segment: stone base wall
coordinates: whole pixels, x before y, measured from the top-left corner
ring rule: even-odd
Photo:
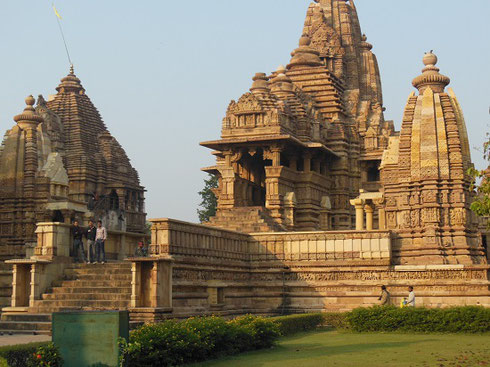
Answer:
[[[247,313],[274,314],[301,312],[336,311],[346,311],[362,306],[377,305],[381,285],[386,285],[392,296],[392,303],[397,305],[408,296],[408,285],[415,287],[417,306],[444,307],[459,305],[481,305],[490,307],[489,265],[471,266],[457,264],[393,265],[390,231],[299,232],[244,234],[164,219],[154,221],[152,240],[153,256],[171,256],[173,260],[173,312],[167,317],[182,317],[199,314],[212,314],[233,315]]]
[[[490,307],[490,297],[487,267],[476,268],[440,267],[401,267],[378,263],[338,264],[327,265],[309,261],[300,262],[260,263],[251,264],[248,269],[242,265],[201,264],[188,260],[176,260],[173,271],[173,317],[179,317],[198,314],[217,314],[230,315],[246,313],[275,314],[309,312],[335,312],[352,310],[357,307],[365,307],[378,304],[381,285],[386,285],[392,297],[392,304],[397,305],[408,296],[407,286],[411,285],[415,288],[417,306],[436,307],[479,305]],[[224,294],[224,303],[214,305],[209,298],[209,288],[222,287]]]

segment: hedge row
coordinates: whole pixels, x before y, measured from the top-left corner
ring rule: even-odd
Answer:
[[[403,308],[377,306],[369,308],[359,308],[354,310],[346,315],[349,325],[354,331],[361,332],[371,332],[378,331],[389,332],[393,331],[414,332],[438,332],[461,333],[481,333],[490,332],[490,308],[472,306],[438,309],[416,308],[411,307]]]
[[[63,366],[63,361],[57,348],[51,343],[45,342],[47,343],[33,343],[21,345],[8,346],[0,347],[0,366],[17,367],[38,367],[42,366],[59,367]]]
[[[271,319],[274,323],[278,325],[280,331],[282,336],[290,335],[299,332],[312,330],[317,328],[325,323],[325,319],[324,314],[320,313],[314,313],[312,314],[299,314],[284,316],[272,317]]]
[[[271,320],[261,317],[247,315],[228,321],[218,317],[209,317],[191,318],[184,321],[169,320],[161,323],[145,325],[131,333],[129,342],[120,341],[122,365],[127,366],[149,367],[154,366],[174,366],[211,359],[219,357],[257,349],[271,347],[280,335],[279,327]]]

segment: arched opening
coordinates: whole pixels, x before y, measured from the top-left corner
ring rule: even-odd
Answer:
[[[57,223],[64,223],[64,217],[61,211],[60,210],[56,210],[52,213],[52,217],[51,221]]]
[[[109,209],[112,210],[118,210],[119,208],[119,198],[115,190],[112,190],[109,196]]]
[[[367,181],[370,182],[376,182],[380,181],[380,172],[378,167],[376,166],[378,165],[373,165],[368,168],[367,175]]]

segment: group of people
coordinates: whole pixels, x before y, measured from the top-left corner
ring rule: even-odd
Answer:
[[[75,262],[83,262],[95,264],[98,263],[104,264],[106,262],[105,255],[105,242],[107,238],[107,233],[106,228],[102,226],[102,221],[97,221],[97,227],[91,219],[89,222],[89,226],[85,229],[80,226],[78,221],[76,219],[73,223],[72,231],[73,241],[73,246]],[[87,241],[87,257],[85,254],[85,250],[83,242],[83,237],[85,237]]]
[[[408,298],[404,298],[401,303],[400,307],[415,307],[415,296],[414,289],[411,285],[408,288],[409,293]],[[384,284],[382,287],[381,285],[381,294],[379,298],[378,298],[380,305],[390,305],[391,297],[390,293],[388,292],[387,288]]]

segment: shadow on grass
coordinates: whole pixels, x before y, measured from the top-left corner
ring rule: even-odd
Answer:
[[[203,366],[213,366],[215,363],[229,361],[231,363],[238,358],[245,357],[253,358],[253,366],[259,367],[271,362],[289,362],[306,358],[313,359],[320,359],[330,357],[337,355],[368,352],[373,350],[395,348],[402,348],[421,343],[436,341],[438,339],[430,339],[406,341],[395,342],[357,343],[334,345],[325,345],[325,343],[316,343],[302,342],[303,338],[313,336],[310,332],[309,334],[300,335],[283,339],[283,342],[274,348],[267,350],[260,350],[227,357],[222,359],[190,365],[194,367]],[[254,359],[260,357],[260,361]]]

